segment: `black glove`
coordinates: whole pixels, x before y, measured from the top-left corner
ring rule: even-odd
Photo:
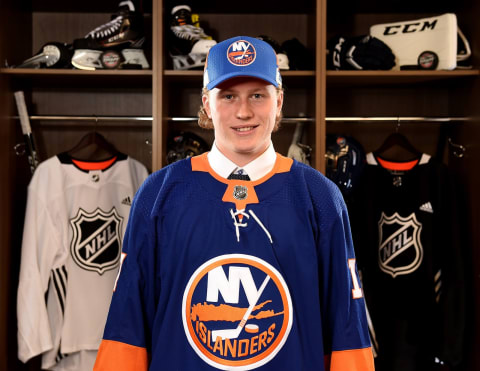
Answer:
[[[390,48],[382,41],[370,35],[347,38],[338,36],[333,38],[327,42],[327,48],[329,52],[327,57],[328,65],[328,69],[347,70],[390,70],[395,64],[395,57]]]

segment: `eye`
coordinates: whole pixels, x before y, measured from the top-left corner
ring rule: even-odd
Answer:
[[[253,93],[253,98],[256,99],[260,99],[264,96],[263,95],[259,93],[255,93],[254,95]]]
[[[223,97],[223,99],[228,100],[232,100],[234,98],[233,94],[224,94]]]

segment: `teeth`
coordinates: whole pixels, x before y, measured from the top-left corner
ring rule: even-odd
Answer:
[[[242,127],[244,128],[240,128],[234,129],[241,132],[246,131],[248,131],[254,128],[252,127]]]

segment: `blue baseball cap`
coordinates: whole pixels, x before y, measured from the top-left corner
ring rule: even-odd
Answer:
[[[227,80],[235,77],[244,76],[254,77],[264,80],[277,87],[281,86],[282,81],[278,66],[276,54],[274,50],[268,43],[258,39],[246,36],[238,36],[223,41],[213,46],[209,51],[205,65],[204,73],[203,86],[209,90],[213,89],[219,84]]]

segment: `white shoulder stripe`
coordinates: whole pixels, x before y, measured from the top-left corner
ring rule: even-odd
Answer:
[[[367,164],[372,165],[378,165],[378,163],[374,156],[373,152],[369,152],[368,154],[367,152],[366,158]]]
[[[425,153],[423,153],[419,162],[419,165],[427,164],[429,161],[431,157],[431,156]]]

